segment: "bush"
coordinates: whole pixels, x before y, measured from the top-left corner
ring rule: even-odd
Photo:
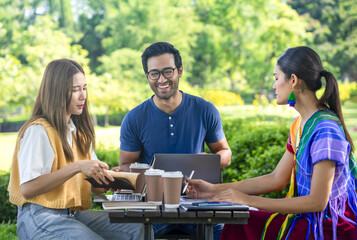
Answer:
[[[289,122],[273,121],[263,124],[258,121],[247,123],[237,119],[227,119],[223,121],[223,126],[226,136],[228,142],[232,151],[231,165],[223,170],[223,181],[228,182],[237,181],[262,175],[272,172],[285,152],[289,129]],[[268,194],[265,196],[274,197],[284,197],[287,192],[288,186],[281,192],[276,192]]]
[[[105,162],[109,165],[109,169],[110,169],[116,166],[119,166],[119,148],[115,148],[114,146],[107,146],[107,147],[101,144],[100,144],[96,147],[96,151],[95,152],[98,158],[99,159],[104,162]]]
[[[0,218],[0,222],[16,223],[17,215],[17,206],[14,205],[10,203],[9,198],[9,194],[7,190],[8,185],[10,177],[10,172],[6,172],[2,171],[0,173],[0,202],[2,203],[0,206],[0,211],[1,213]]]
[[[123,119],[127,113],[127,111],[118,111],[113,114],[109,115],[109,125],[118,126],[120,126],[123,120]],[[97,124],[100,126],[104,126],[105,124],[105,115],[97,115]]]
[[[0,122],[0,132],[17,132],[22,126],[25,122],[26,121],[7,121],[5,122]]]
[[[240,105],[244,105],[244,102],[240,95],[232,92],[220,90],[205,90],[204,93],[204,99],[212,103],[216,106],[221,106]]]
[[[16,225],[9,222],[10,223],[6,223],[2,222],[4,223],[0,224],[0,239],[8,239],[6,240],[18,239],[16,232],[17,228],[17,226]]]

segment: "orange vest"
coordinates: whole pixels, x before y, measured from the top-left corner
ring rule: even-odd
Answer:
[[[20,187],[20,182],[18,160],[17,156],[20,148],[20,140],[24,137],[19,135],[17,141],[13,157],[9,186],[8,187],[10,202],[21,207],[26,203],[34,203],[48,208],[61,209],[69,208],[74,209],[88,209],[92,207],[91,192],[91,187],[90,183],[83,179],[86,177],[80,172],[56,188],[48,192],[27,200],[23,196]],[[50,142],[55,154],[51,172],[58,170],[72,163],[67,161],[62,147],[62,143],[60,137],[55,129],[44,119],[40,118],[31,123],[31,125],[42,125],[45,129],[48,135]],[[72,149],[75,161],[90,159],[90,152],[85,157],[79,150],[77,146],[76,137],[73,135],[73,144]]]

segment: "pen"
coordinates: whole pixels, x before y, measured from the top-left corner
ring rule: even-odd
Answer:
[[[182,193],[186,193],[185,192],[187,188],[189,183],[187,181],[186,185],[185,185]],[[194,170],[192,170],[191,175],[190,173],[189,179],[191,179],[194,173]]]
[[[141,201],[146,191],[146,189],[147,185],[145,184],[142,192],[140,197],[140,201]]]

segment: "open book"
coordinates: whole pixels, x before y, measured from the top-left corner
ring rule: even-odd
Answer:
[[[128,172],[116,172],[109,170],[106,172],[115,179],[113,182],[106,178],[109,183],[110,184],[99,184],[95,179],[91,178],[86,178],[86,180],[90,182],[93,187],[98,188],[103,188],[122,189],[135,190],[136,188],[136,182],[138,177],[140,173]]]

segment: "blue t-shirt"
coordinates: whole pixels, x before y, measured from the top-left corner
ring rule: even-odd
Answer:
[[[130,111],[125,117],[121,126],[121,132],[120,139],[121,143],[120,150],[131,152],[141,151],[139,162],[150,164],[155,153],[200,153],[204,151],[204,142],[209,143],[214,143],[224,139],[224,134],[220,116],[218,110],[210,103],[201,98],[183,93],[183,98],[180,105],[171,115],[164,112],[157,108],[151,98],[141,104]]]

